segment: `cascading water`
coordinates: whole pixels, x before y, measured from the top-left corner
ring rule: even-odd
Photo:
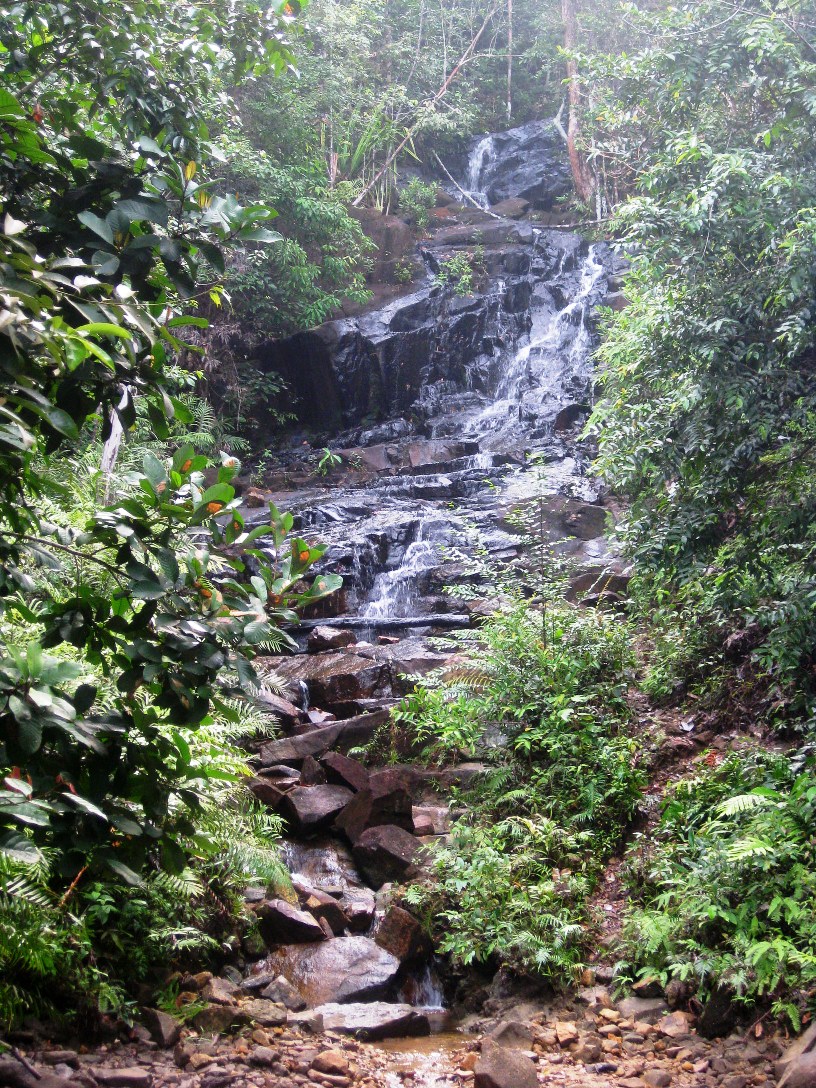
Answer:
[[[591,333],[588,324],[589,313],[596,302],[607,270],[598,258],[597,247],[591,246],[584,260],[576,293],[565,307],[551,315],[544,313],[543,322],[534,315],[530,341],[510,358],[498,383],[494,399],[469,421],[466,434],[478,438],[484,449],[501,448],[501,441],[509,430],[518,428],[519,421],[544,417],[548,409],[553,417],[563,404],[564,393],[569,384],[586,385]]]
[[[487,135],[478,141],[471,151],[469,156],[467,177],[464,190],[482,209],[488,209],[489,201],[485,193],[481,188],[482,177],[485,169],[492,159],[494,152],[494,140],[492,135]]]
[[[439,533],[439,526],[430,521],[420,521],[415,538],[407,547],[401,563],[396,569],[378,574],[374,582],[370,600],[363,613],[363,618],[375,620],[400,618],[412,615],[417,595],[418,584],[422,577],[430,572],[438,562],[440,544],[444,542],[445,532]]]

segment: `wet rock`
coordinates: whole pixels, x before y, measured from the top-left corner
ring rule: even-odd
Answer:
[[[391,906],[380,923],[374,936],[376,943],[404,963],[413,962],[426,955],[430,949],[430,940],[418,919],[401,907]]]
[[[340,936],[349,926],[349,920],[338,902],[333,896],[318,889],[311,889],[304,905],[306,910],[319,921],[325,921],[333,935]]]
[[[524,217],[530,209],[530,202],[520,197],[509,197],[493,205],[489,209],[493,214],[502,217],[513,219],[519,219]]]
[[[325,769],[311,756],[307,756],[302,765],[301,772],[300,785],[305,786],[324,785],[327,781]]]
[[[321,760],[329,783],[340,785],[357,792],[366,788],[369,783],[369,772],[360,762],[338,752],[328,752]]]
[[[583,404],[571,404],[564,407],[556,414],[552,425],[555,432],[569,430],[586,417],[590,413],[589,405]]]
[[[283,1006],[288,1010],[295,1012],[302,1011],[306,1006],[306,1002],[299,993],[284,976],[279,975],[260,989],[260,997]]]
[[[497,1045],[489,1040],[484,1040],[480,1057],[475,1067],[475,1088],[537,1088],[537,1073],[536,1066],[531,1059],[515,1050]]]
[[[412,801],[405,777],[398,769],[387,769],[370,775],[368,786],[356,794],[337,819],[336,826],[346,834],[352,844],[357,842],[364,831],[376,826],[387,824],[399,827],[409,832],[413,831]]]
[[[278,1026],[287,1022],[287,1010],[283,1006],[261,998],[252,998],[245,1001],[242,1005],[242,1012],[251,1020],[265,1027],[270,1026]]]
[[[150,1008],[145,1008],[141,1011],[143,1019],[152,1039],[162,1048],[174,1047],[181,1035],[181,1023],[169,1014],[161,1010]]]
[[[367,932],[374,918],[376,906],[375,897],[367,889],[363,891],[345,891],[341,897],[340,904],[348,920],[349,929],[353,933],[363,933]]]
[[[329,826],[343,811],[354,797],[353,793],[344,787],[333,785],[298,786],[288,792],[280,804],[280,811],[294,833],[301,834],[310,834]]]
[[[379,710],[328,724],[301,735],[271,741],[261,747],[257,758],[262,768],[282,764],[299,767],[307,756],[321,757],[334,747],[346,749],[364,744],[371,740],[377,728],[389,720],[390,714],[389,710]]]
[[[329,1003],[319,1006],[313,1011],[322,1016],[325,1030],[352,1035],[362,1040],[372,1041],[389,1038],[424,1036],[430,1035],[430,1023],[427,1015],[409,1005],[379,1002],[345,1004]]]
[[[324,934],[318,922],[311,914],[296,908],[282,900],[276,899],[262,904],[256,911],[259,922],[259,927],[264,940],[271,946],[291,942],[306,942],[323,941]]]
[[[325,626],[317,626],[310,632],[307,642],[308,650],[313,653],[339,649],[352,645],[357,641],[356,636],[352,630],[348,629]]]
[[[310,1006],[314,1007],[335,1002],[350,1002],[384,995],[396,979],[400,966],[399,960],[381,948],[371,939],[357,935],[341,937],[315,945],[295,945],[283,947],[270,954],[267,961],[269,969],[288,978]]]
[[[572,182],[563,142],[551,122],[536,121],[490,136],[491,145],[480,172],[478,184],[492,206],[510,197],[522,197],[541,209],[549,209],[559,197],[571,191]],[[472,151],[482,137],[474,137],[470,145]]]
[[[379,687],[387,683],[388,671],[385,663],[352,652],[328,652],[323,654],[298,656],[282,659],[275,659],[275,670],[282,677],[296,683],[302,681],[308,685],[311,701],[318,706],[331,709],[334,705],[356,699],[373,696]]]
[[[402,881],[417,862],[421,849],[421,844],[417,838],[402,828],[394,825],[382,825],[365,830],[354,845],[353,855],[360,869],[375,888],[380,888],[384,883]]]
[[[712,1038],[727,1035],[736,1021],[736,1010],[733,999],[733,994],[725,987],[716,987],[706,1002],[700,1015],[697,1025],[698,1033],[706,1038]]]

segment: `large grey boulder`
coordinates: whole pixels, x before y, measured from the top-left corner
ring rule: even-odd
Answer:
[[[317,1007],[314,1012],[322,1016],[325,1030],[351,1035],[362,1040],[370,1041],[391,1038],[426,1036],[430,1034],[430,1024],[427,1015],[406,1004],[395,1004],[383,1002],[367,1002],[348,1004],[329,1003]]]
[[[342,1003],[386,996],[396,979],[400,968],[400,961],[368,938],[354,935],[342,937],[312,945],[292,945],[281,948],[270,954],[266,963],[270,971],[285,976],[301,994],[310,1007],[331,1003]]]

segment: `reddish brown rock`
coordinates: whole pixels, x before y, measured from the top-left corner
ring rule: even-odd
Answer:
[[[536,1066],[531,1059],[518,1051],[499,1046],[489,1040],[484,1040],[481,1055],[475,1066],[475,1088],[537,1088],[537,1073]]]
[[[405,963],[412,962],[426,955],[430,948],[430,941],[421,924],[412,914],[398,906],[393,906],[388,909],[379,926],[374,938],[377,944]]]
[[[289,943],[305,943],[324,940],[324,934],[318,922],[310,913],[300,910],[281,899],[276,899],[261,904],[256,912],[262,937],[266,943],[272,946]]]
[[[262,746],[257,758],[261,768],[282,764],[299,767],[307,756],[320,757],[334,748],[347,749],[364,744],[371,740],[377,728],[389,720],[390,710],[384,709],[333,722],[299,735],[273,740]]]
[[[328,626],[318,626],[313,629],[309,635],[307,642],[308,651],[313,653],[339,649],[356,643],[357,639],[353,631],[349,629],[339,628]]]
[[[346,834],[353,845],[367,829],[382,825],[393,825],[411,833],[414,829],[411,795],[406,783],[406,777],[398,769],[387,769],[370,775],[368,787],[358,792],[337,819],[336,826]]]
[[[323,919],[328,925],[333,935],[340,936],[349,926],[349,921],[341,907],[333,896],[317,889],[311,889],[304,903],[305,909],[319,921]]]
[[[369,772],[360,762],[338,752],[328,752],[321,760],[328,782],[346,787],[356,792],[367,788],[369,783]]]
[[[327,783],[327,776],[324,768],[310,755],[305,758],[301,770],[300,784],[303,786],[323,785]]]
[[[247,782],[247,787],[261,803],[276,811],[286,792],[270,781],[262,777],[254,777]]]

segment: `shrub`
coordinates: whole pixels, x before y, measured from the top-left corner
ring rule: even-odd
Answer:
[[[665,803],[657,833],[634,844],[627,858],[628,880],[633,901],[625,921],[621,972],[630,976],[657,974],[664,982],[674,978],[689,982],[704,995],[717,985],[726,986],[741,1003],[771,1002],[775,1012],[786,1015],[798,1030],[805,1010],[813,1011],[816,976],[816,780],[811,750],[792,758],[758,750],[728,756],[719,766],[707,767],[691,779],[678,784]]]
[[[424,183],[418,177],[413,177],[399,191],[399,206],[404,215],[408,217],[419,230],[423,230],[428,226],[430,210],[435,206],[437,185]]]

